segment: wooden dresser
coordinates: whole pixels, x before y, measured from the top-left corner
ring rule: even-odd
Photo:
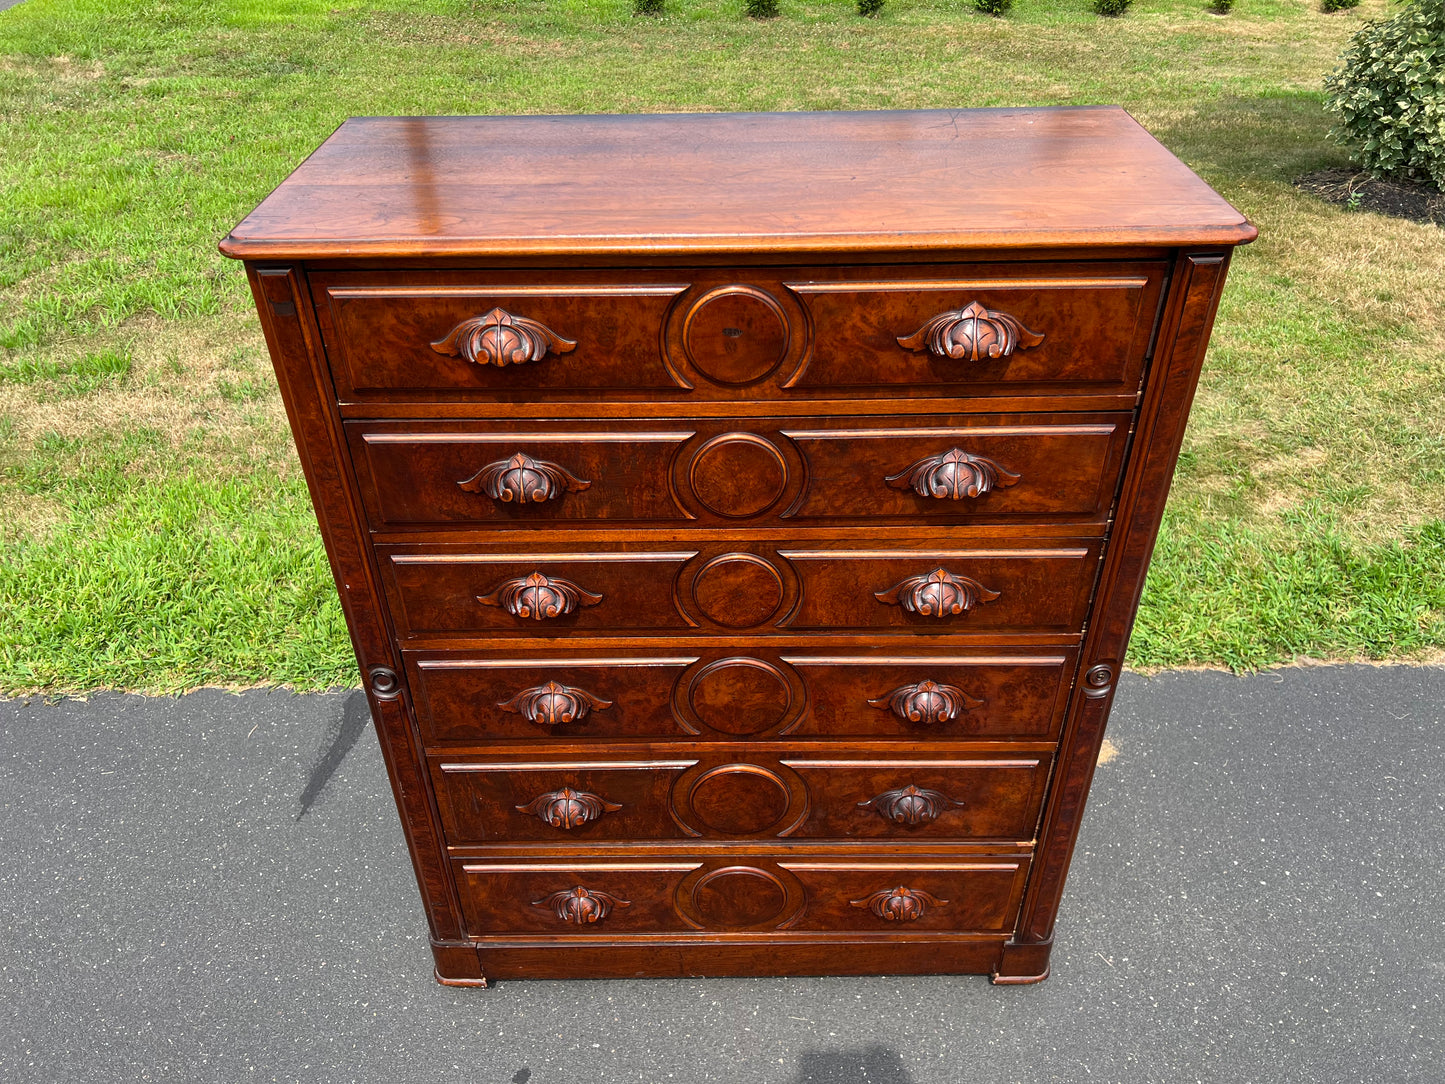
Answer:
[[[441,982],[483,985],[487,978],[928,972],[985,973],[1014,984],[1045,978],[1062,887],[1230,254],[1256,230],[1118,108],[825,114],[349,120],[221,244],[245,263],[338,585],[421,890]]]

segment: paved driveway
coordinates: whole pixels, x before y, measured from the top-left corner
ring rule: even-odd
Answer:
[[[203,692],[175,700],[102,694],[87,702],[0,702],[0,1080],[21,1082],[214,1081],[333,1081],[599,1084],[612,1081],[813,1084],[957,1084],[974,1081],[1438,1082],[1445,1078],[1445,669],[1345,667],[1289,670],[1241,679],[1211,672],[1124,679],[1109,736],[1118,756],[1100,768],[1059,926],[1053,978],[1038,987],[993,988],[981,976],[506,983],[482,992],[433,985],[422,917],[376,743],[357,696]]]

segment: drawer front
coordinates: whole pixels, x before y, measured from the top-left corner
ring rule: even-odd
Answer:
[[[706,839],[827,839],[1031,841],[1047,780],[1048,754],[1036,752],[998,754],[964,753],[945,759],[873,750],[871,756],[767,752],[741,746],[693,757],[567,759],[543,762],[506,757],[466,759],[432,758],[432,775],[449,841],[453,846],[513,841],[575,842],[580,843]]]
[[[617,273],[603,277],[518,272],[505,278],[439,272],[323,273],[311,275],[312,289],[339,397],[346,400],[410,397],[503,399],[622,390],[679,391],[682,383],[664,361],[660,343],[669,307],[689,284],[671,277]]]
[[[622,270],[314,272],[309,279],[338,394],[343,401],[494,401],[570,399],[604,392],[619,397],[688,400],[796,398],[819,393],[847,396],[1126,394],[1137,388],[1158,310],[1166,264],[1158,261],[1097,261],[1074,263],[997,263],[896,266]]]
[[[806,549],[747,541],[703,543],[692,549],[664,548],[658,543],[597,543],[576,551],[561,548],[558,536],[536,538],[525,552],[514,542],[473,546],[379,547],[395,620],[403,635],[565,636],[585,632],[761,633],[866,630],[928,634],[985,632],[1075,634],[1081,631],[1102,544],[1092,538],[1029,549],[1013,544],[938,547],[925,539],[901,540],[897,548],[867,549],[836,540],[811,543]]]
[[[908,862],[881,857],[863,858],[804,854],[782,857],[746,855],[669,860],[641,859],[455,860],[453,865],[469,933],[477,937],[533,934],[591,936],[607,939],[670,933],[848,931],[864,933],[1002,933],[1013,929],[1028,869],[1029,858],[1017,855],[958,858],[927,856]]]
[[[904,418],[788,418],[631,422],[354,422],[346,428],[370,523],[378,530],[439,526],[673,522],[718,525],[751,521],[811,523],[878,520],[992,523],[1050,517],[1104,523],[1112,503],[1131,417],[1127,414],[924,416]]]
[[[1158,262],[1116,263],[949,265],[881,270],[865,279],[859,269],[788,281],[785,287],[800,300],[813,330],[808,356],[785,384],[796,391],[907,387],[977,395],[1065,390],[1131,391],[1138,386],[1159,307],[1166,265]]]
[[[772,648],[741,653],[733,649],[709,648],[677,654],[518,651],[504,653],[406,652],[409,689],[426,746],[521,740],[545,744],[577,739],[683,740],[694,736],[716,741],[779,738],[863,738],[1049,740],[1056,738],[1075,664],[1076,649],[1030,652],[1014,649],[904,653],[823,653],[813,649]]]

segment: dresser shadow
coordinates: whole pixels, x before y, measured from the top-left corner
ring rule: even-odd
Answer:
[[[797,1074],[789,1080],[789,1084],[913,1084],[913,1080],[897,1051],[882,1045],[873,1045],[864,1048],[832,1051],[806,1051],[800,1056]]]
[[[355,691],[344,700],[341,713],[329,727],[325,745],[299,797],[300,809],[296,817],[297,822],[303,818],[319,797],[327,783],[356,743],[371,717],[364,693]]]

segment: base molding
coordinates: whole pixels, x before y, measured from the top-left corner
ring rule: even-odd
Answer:
[[[487,940],[476,945],[479,968],[489,979],[646,978],[927,974],[992,974],[999,958],[1002,939],[960,936],[916,939],[842,938],[832,935],[825,939],[740,937],[652,940],[623,943],[552,942]]]
[[[434,978],[438,983],[446,986],[484,988],[488,987],[488,981],[481,968],[481,962],[475,946],[469,943],[441,942],[433,941],[431,945],[435,963]]]
[[[1051,938],[1045,941],[1020,943],[1011,941],[1003,945],[998,964],[991,976],[992,983],[996,985],[1026,985],[1042,982],[1050,976],[1050,958],[1053,942]]]

